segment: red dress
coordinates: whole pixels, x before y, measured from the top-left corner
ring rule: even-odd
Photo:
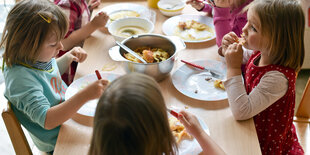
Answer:
[[[261,56],[260,52],[255,52],[250,58],[246,66],[245,75],[245,86],[248,95],[254,87],[255,88],[260,81],[261,77],[267,72],[272,71],[278,71],[284,74],[288,80],[288,89],[285,95],[270,106],[266,109],[255,116],[254,117],[254,121],[260,145],[261,150],[263,155],[268,154],[274,154],[278,155],[282,154],[297,155],[304,154],[304,152],[298,141],[296,134],[295,128],[293,124],[294,111],[295,103],[295,88],[296,74],[293,69],[277,65],[271,65],[259,67],[254,64],[255,60]]]

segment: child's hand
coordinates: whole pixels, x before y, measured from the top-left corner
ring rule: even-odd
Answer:
[[[221,46],[222,48],[222,55],[226,56],[225,55],[225,53],[227,49],[229,46],[230,45],[238,41],[238,36],[233,32],[231,32],[227,34],[223,37]]]
[[[195,137],[199,136],[202,132],[204,132],[196,116],[190,113],[185,111],[182,111],[178,113],[180,114],[178,118],[180,121],[184,126],[189,133]]]
[[[91,12],[92,10],[100,5],[100,0],[90,0],[88,4],[88,7]]]
[[[205,4],[201,1],[203,0],[187,0],[186,3],[186,4],[190,4],[191,6],[197,10],[201,10],[204,6]]]
[[[240,70],[241,68],[243,56],[243,52],[242,45],[240,44],[234,43],[230,45],[229,46],[226,51],[225,54],[226,63],[227,65],[227,69],[231,69]]]
[[[105,26],[109,18],[110,17],[106,14],[108,13],[103,12],[101,12],[97,14],[91,22],[95,27],[99,28]]]
[[[82,62],[87,58],[87,54],[85,50],[80,47],[74,47],[74,48],[70,50],[70,51],[66,53],[68,55],[69,59],[69,60],[77,62]]]
[[[231,6],[230,4],[231,4],[233,0],[214,0],[214,5],[215,3],[216,7],[227,8]]]
[[[108,80],[100,79],[102,80],[97,80],[94,82],[90,84],[79,92],[80,94],[81,92],[81,95],[89,100],[96,99],[100,97],[104,91],[108,84],[109,83]]]
[[[214,0],[214,2],[217,7],[226,8],[233,8],[231,9],[238,7],[246,1],[244,0]]]

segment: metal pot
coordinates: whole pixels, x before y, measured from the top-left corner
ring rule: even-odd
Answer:
[[[146,47],[160,48],[168,52],[170,56],[167,60],[157,63],[147,63],[147,64],[132,62],[123,57],[124,53],[128,53],[118,46],[115,46],[110,49],[109,52],[110,57],[115,61],[122,61],[123,67],[127,73],[133,72],[137,72],[146,74],[153,77],[156,81],[160,81],[167,77],[173,68],[174,62],[177,52],[186,48],[185,44],[179,37],[171,36],[165,36],[157,34],[143,34],[139,35],[135,35],[128,38],[122,41],[122,43],[131,49],[135,49],[139,47],[148,46]]]

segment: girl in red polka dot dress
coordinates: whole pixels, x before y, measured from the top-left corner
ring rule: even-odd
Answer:
[[[305,19],[302,8],[297,0],[254,0],[248,7],[248,21],[243,30],[243,37],[239,38],[232,32],[224,36],[222,43],[223,48],[222,53],[225,57],[227,65],[227,79],[224,83],[228,96],[229,103],[233,114],[236,120],[246,120],[253,117],[262,153],[263,154],[305,154],[298,141],[293,123],[295,100],[295,88],[296,74],[300,69],[303,63],[304,57],[304,31]],[[244,70],[239,69],[245,64]]]

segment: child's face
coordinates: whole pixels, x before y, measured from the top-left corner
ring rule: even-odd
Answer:
[[[261,27],[261,23],[259,18],[254,9],[250,8],[248,11],[247,15],[248,21],[247,23],[242,30],[244,34],[244,38],[246,42],[244,45],[245,48],[258,51],[264,51],[264,47],[266,47],[267,46],[262,46],[267,44],[266,38],[262,35]]]
[[[55,32],[50,32],[49,34],[48,32],[46,39],[43,43],[39,48],[38,50],[39,55],[38,57],[38,61],[43,62],[49,62],[52,58],[56,57],[56,55],[60,52],[58,51],[63,49],[63,46],[61,42],[57,40],[57,37]]]

